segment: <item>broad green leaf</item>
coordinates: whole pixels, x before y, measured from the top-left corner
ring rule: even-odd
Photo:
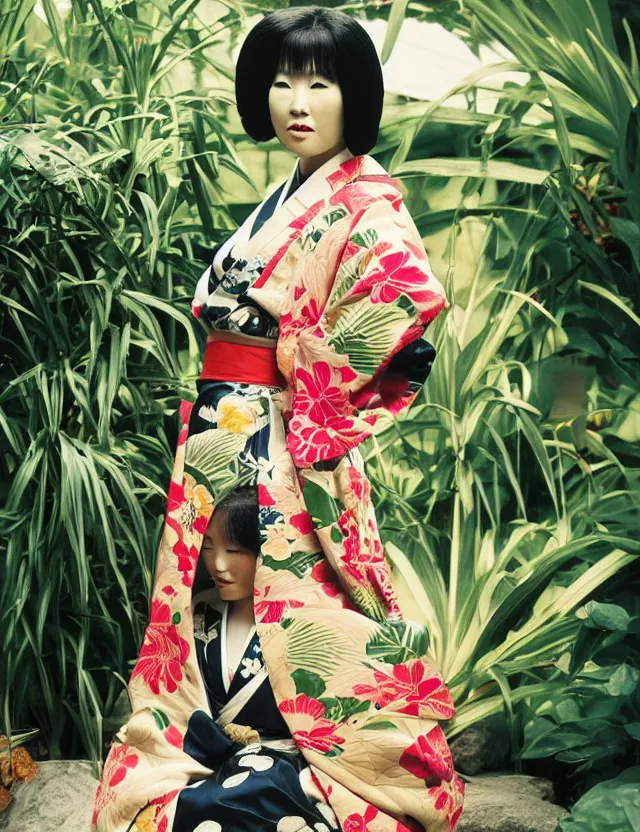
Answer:
[[[607,692],[612,696],[631,696],[640,681],[640,670],[627,664],[620,666],[615,670],[606,686]]]
[[[590,601],[585,605],[584,610],[586,617],[584,621],[585,626],[596,629],[605,630],[626,632],[631,621],[631,617],[624,608],[613,604]]]
[[[480,159],[470,158],[433,158],[406,162],[394,170],[394,175],[401,179],[416,176],[467,177],[503,180],[535,185],[541,185],[549,175],[549,171],[539,169],[504,161],[489,161],[485,163]]]
[[[560,821],[561,832],[620,832],[624,831],[635,832],[640,828],[636,811],[638,790],[640,786],[640,767],[631,767],[615,778],[597,784],[584,794],[573,807],[570,816]]]

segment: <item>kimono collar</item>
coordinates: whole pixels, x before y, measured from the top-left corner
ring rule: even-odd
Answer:
[[[304,216],[311,206],[330,198],[333,193],[363,175],[386,175],[384,169],[369,156],[355,156],[347,149],[338,153],[324,164],[299,186],[290,197],[281,203],[274,213],[254,235],[251,239],[247,238],[259,209],[255,210],[235,237],[236,255],[248,260],[254,257],[278,235],[288,227],[297,225],[296,220]],[[284,188],[284,194],[289,190],[297,167],[297,162]]]

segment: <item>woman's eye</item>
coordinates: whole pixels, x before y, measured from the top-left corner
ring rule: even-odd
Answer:
[[[273,83],[273,86],[277,88],[288,88],[289,86],[286,82],[282,81],[277,81]]]
[[[316,88],[325,89],[327,88],[327,85],[321,82],[314,82],[311,86],[312,89]]]

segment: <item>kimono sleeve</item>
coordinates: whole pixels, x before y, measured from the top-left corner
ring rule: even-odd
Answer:
[[[347,231],[335,266],[330,287],[324,294],[326,301],[301,297],[288,320],[281,319],[281,334],[291,326],[298,328],[289,380],[291,397],[287,444],[296,465],[301,468],[341,457],[371,435],[386,428],[392,419],[411,404],[427,377],[434,355],[433,347],[421,338],[426,327],[447,304],[442,286],[432,274],[422,242],[404,206],[381,200],[363,210]]]
[[[195,318],[198,319],[208,332],[211,328],[208,313],[211,297],[220,282],[216,276],[214,266],[214,262],[223,243],[218,243],[211,252],[209,257],[210,263],[209,267],[203,272],[197,282],[192,303],[191,311]]]

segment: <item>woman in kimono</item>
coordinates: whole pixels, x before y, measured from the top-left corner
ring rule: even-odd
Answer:
[[[294,743],[273,696],[256,629],[253,594],[257,560],[260,550],[259,516],[256,486],[237,489],[217,504],[204,536],[196,579],[204,577],[204,589],[193,588],[194,633],[196,654],[207,694],[208,712],[196,712],[191,716],[183,750],[214,770],[210,777],[180,792],[173,827],[188,832],[197,828],[241,831],[262,829],[308,828],[323,832],[339,832],[336,820],[330,807],[319,792],[315,801],[312,797],[311,775],[303,756]]]
[[[402,618],[380,539],[359,445],[411,404],[430,370],[431,348],[421,337],[430,321],[447,305],[442,288],[432,274],[420,237],[405,207],[399,187],[367,153],[376,142],[383,97],[381,67],[370,39],[356,20],[334,10],[299,8],[270,13],[250,32],[239,56],[236,81],[237,104],[245,129],[257,142],[275,136],[299,158],[290,176],[219,249],[197,286],[193,311],[209,332],[197,399],[180,407],[182,422],[157,565],[150,621],[129,686],[133,714],[116,738],[104,768],[93,817],[99,832],[235,832],[253,829],[277,832],[325,832],[333,827],[348,832],[454,832],[461,812],[463,794],[440,723],[454,716],[452,700],[427,653],[429,633]],[[260,548],[254,577],[253,606],[261,669],[242,688],[242,697],[213,708],[198,660],[198,633],[210,633],[191,605],[196,566],[213,510],[230,493],[249,484],[258,490]],[[219,737],[264,748],[271,730],[260,721],[262,707],[238,713],[238,705],[256,695],[261,671],[281,719],[277,741],[290,740],[303,758],[296,789],[284,785],[300,809],[275,821],[263,808],[271,792],[250,789],[250,798],[236,799],[232,793],[258,781],[262,750],[240,761],[235,744],[220,755]],[[233,681],[244,678],[236,667]]]

